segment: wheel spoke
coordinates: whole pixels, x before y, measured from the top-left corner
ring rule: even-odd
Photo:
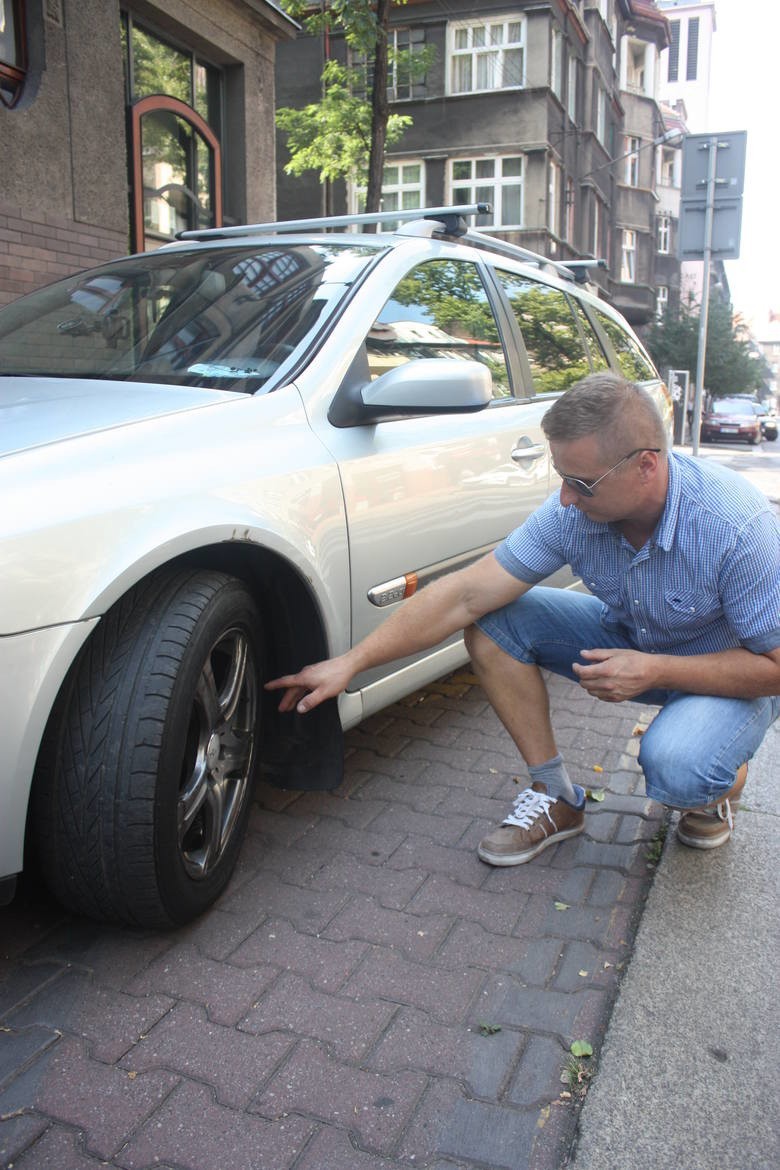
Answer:
[[[222,718],[227,724],[233,719],[239,702],[243,694],[247,668],[248,654],[246,637],[239,633],[235,633],[232,638],[233,643],[229,673],[217,698]]]
[[[220,717],[220,703],[217,684],[214,674],[212,660],[210,656],[204,663],[197,685],[196,700],[201,705],[206,726],[210,729],[214,729],[218,724]]]
[[[209,775],[205,760],[199,756],[196,767],[185,788],[180,792],[177,813],[179,841],[183,841],[207,799],[209,795]]]

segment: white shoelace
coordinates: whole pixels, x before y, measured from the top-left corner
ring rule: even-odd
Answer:
[[[514,801],[513,808],[502,824],[515,826],[529,830],[541,815],[545,815],[550,823],[555,828],[555,823],[550,815],[549,811],[552,805],[556,803],[556,798],[552,797],[545,793],[538,792],[533,789],[529,788],[519,794]]]

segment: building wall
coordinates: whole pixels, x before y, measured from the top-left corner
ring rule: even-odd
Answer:
[[[0,173],[0,305],[51,280],[129,250],[128,160],[126,130],[126,106],[120,33],[120,9],[127,9],[156,32],[188,47],[224,70],[227,112],[223,144],[225,164],[224,201],[225,218],[240,221],[273,217],[275,211],[274,66],[276,41],[294,35],[294,26],[272,6],[235,0],[168,0],[164,3],[81,0],[77,3],[31,0],[27,6],[31,67],[20,102],[11,110],[0,107],[2,162]]]

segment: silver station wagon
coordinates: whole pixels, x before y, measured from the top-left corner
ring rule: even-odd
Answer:
[[[188,921],[213,903],[230,877],[243,838],[257,775],[285,788],[333,788],[342,776],[342,730],[465,661],[462,639],[358,677],[347,694],[304,718],[279,714],[262,681],[350,647],[416,589],[490,550],[558,486],[539,421],[553,399],[591,370],[611,368],[656,390],[670,417],[665,389],[640,342],[620,315],[588,290],[585,267],[560,265],[465,227],[477,206],[184,233],[175,243],[70,277],[13,303],[0,313],[0,600],[0,694],[5,762],[0,779],[0,901],[9,900],[24,862],[39,871],[64,907],[95,918],[160,928]],[[393,218],[393,230],[359,235],[356,224]]]

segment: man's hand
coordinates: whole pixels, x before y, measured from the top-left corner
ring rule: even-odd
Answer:
[[[346,656],[341,656],[304,667],[301,671],[272,680],[265,684],[266,691],[285,689],[279,705],[280,712],[290,712],[294,710],[302,714],[309,711],[327,699],[335,697],[344,690],[355,672],[346,660]]]
[[[650,690],[659,685],[655,675],[655,656],[638,651],[617,648],[613,649],[586,649],[581,651],[581,656],[593,664],[585,666],[573,663],[573,669],[583,687],[593,696],[607,702],[617,702],[626,701],[645,691]]]

